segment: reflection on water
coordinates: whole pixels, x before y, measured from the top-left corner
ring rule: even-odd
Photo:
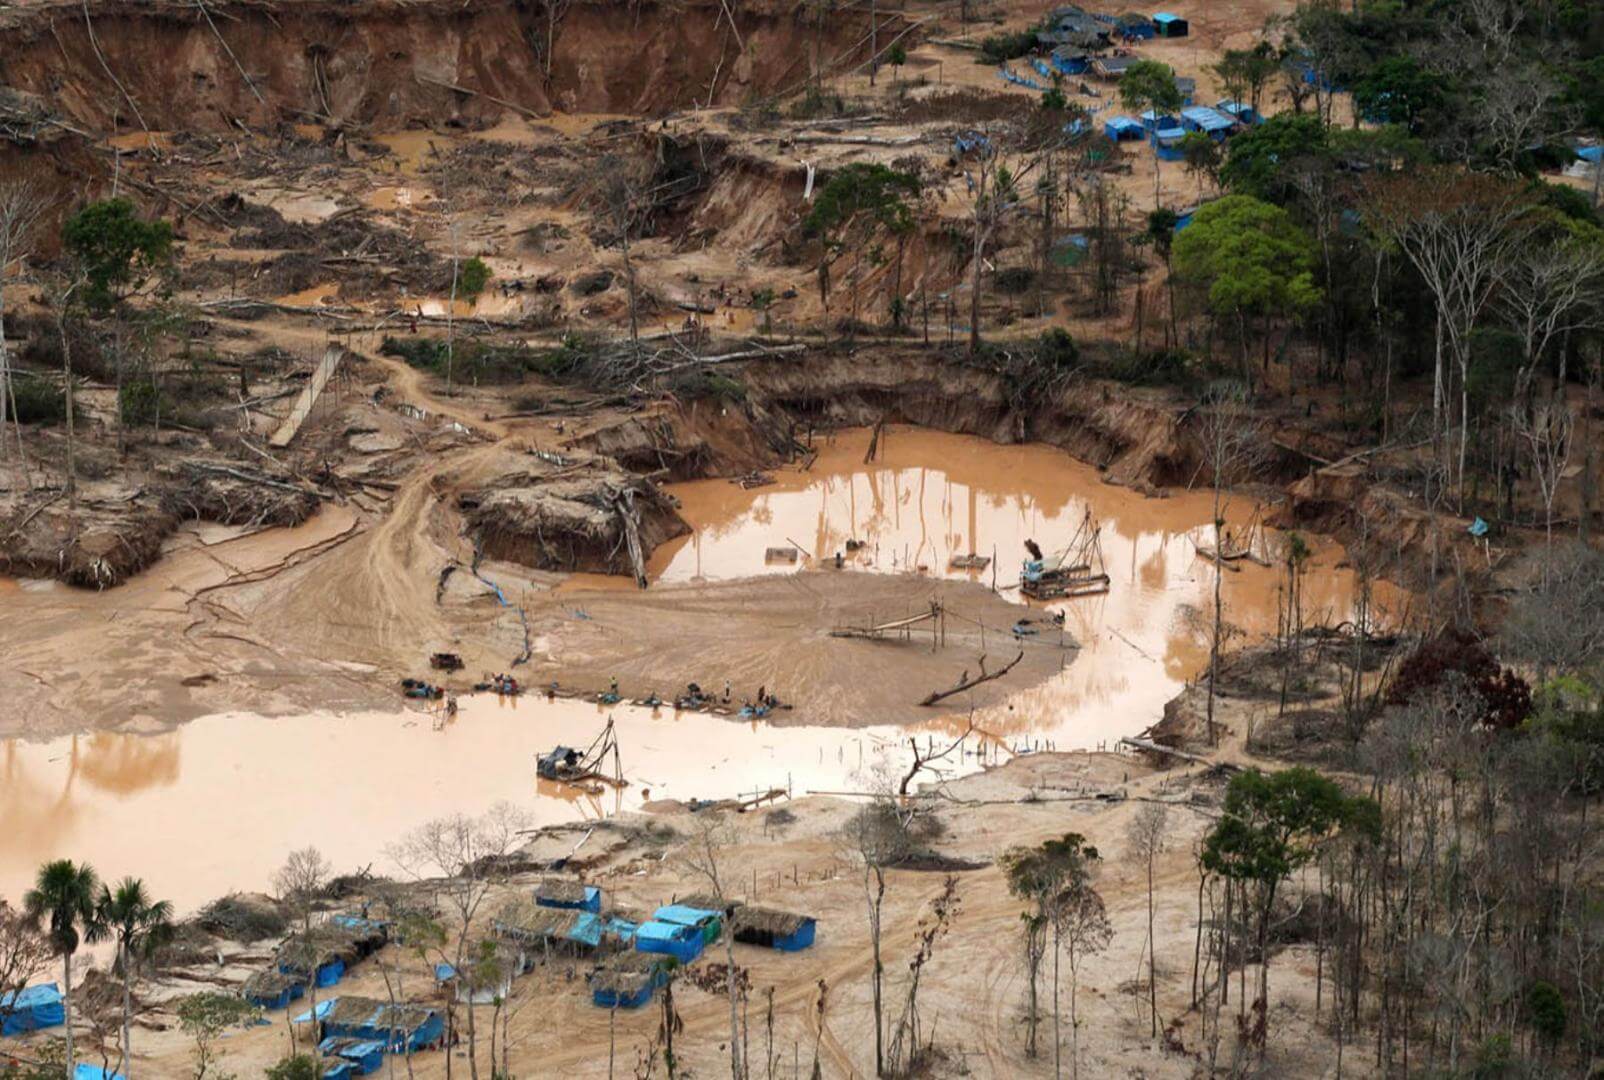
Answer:
[[[141,875],[161,894],[189,908],[230,889],[262,889],[288,849],[315,843],[341,868],[370,864],[386,873],[383,847],[411,826],[448,812],[477,813],[503,798],[530,809],[540,823],[595,819],[657,799],[717,798],[787,786],[797,793],[862,789],[876,763],[903,764],[910,734],[925,740],[964,731],[969,721],[962,700],[918,729],[783,727],[631,707],[614,709],[629,788],[592,793],[535,780],[533,757],[559,743],[585,748],[610,714],[592,703],[466,698],[456,721],[437,728],[429,714],[410,712],[268,719],[243,715],[211,716],[160,736],[94,734],[39,743],[0,741],[0,897],[16,900],[41,861],[62,856],[90,861],[104,876]],[[974,716],[982,735],[969,743],[992,758],[1018,748],[1091,746],[1142,730],[1203,664],[1206,651],[1187,613],[1208,608],[1213,569],[1197,557],[1189,533],[1210,519],[1210,500],[1201,493],[1151,500],[1101,483],[1097,473],[1046,447],[997,447],[982,440],[896,429],[873,466],[862,465],[867,433],[846,433],[824,448],[810,471],[779,471],[774,485],[749,492],[722,480],[675,486],[694,535],[654,552],[651,573],[665,588],[696,579],[793,572],[792,565],[766,565],[764,548],[794,543],[826,558],[841,550],[851,572],[923,570],[996,584],[1012,597],[1026,537],[1052,551],[1064,545],[1088,508],[1103,524],[1102,549],[1111,584],[1108,594],[1055,603],[1082,649],[1059,675]],[[1278,572],[1246,563],[1223,579],[1228,618],[1251,636],[1275,630]],[[1318,543],[1305,591],[1310,623],[1347,616],[1354,586],[1332,545]],[[985,571],[948,570],[951,556],[972,553],[996,558]],[[1227,516],[1242,525],[1253,507],[1238,500]],[[849,538],[864,545],[848,557]],[[976,768],[972,755],[953,764]]]
[[[1109,593],[1042,605],[1065,614],[1065,627],[1083,647],[1061,675],[977,716],[985,730],[1003,737],[1050,736],[1059,747],[1090,747],[1136,733],[1161,717],[1162,708],[1206,662],[1206,646],[1196,614],[1211,612],[1213,567],[1197,555],[1193,539],[1205,540],[1213,500],[1207,492],[1181,492],[1160,500],[1102,483],[1098,472],[1047,446],[999,446],[983,439],[895,427],[883,438],[876,463],[864,465],[868,431],[845,432],[819,445],[819,457],[809,470],[776,470],[774,484],[749,491],[720,479],[671,486],[695,532],[656,550],[648,570],[664,583],[794,572],[803,565],[829,565],[838,551],[848,572],[914,572],[980,581],[1023,603],[1016,588],[1028,538],[1052,553],[1066,546],[1088,510],[1102,524],[1101,549],[1111,583]],[[1253,640],[1276,630],[1282,572],[1243,561],[1223,578],[1226,619]],[[1354,578],[1336,567],[1341,548],[1309,537],[1315,554],[1304,586],[1306,623],[1339,622],[1352,611]],[[1251,501],[1236,497],[1225,507],[1228,526],[1243,530],[1255,513]],[[792,545],[812,556],[794,564],[766,561],[765,549]],[[974,554],[994,560],[983,570],[950,569],[952,557]],[[1392,589],[1377,588],[1378,605],[1396,604]],[[1275,551],[1280,538],[1271,533],[1266,546]]]
[[[789,785],[795,791],[853,789],[861,763],[896,745],[900,732],[890,729],[775,728],[699,715],[533,698],[514,701],[478,696],[462,700],[457,720],[441,727],[426,713],[319,715],[274,719],[235,714],[207,717],[160,736],[99,733],[41,742],[6,740],[0,743],[0,895],[15,904],[41,862],[62,856],[89,861],[105,878],[135,874],[186,910],[231,889],[263,889],[290,848],[315,843],[342,869],[373,863],[375,872],[389,872],[382,849],[412,825],[451,812],[477,813],[502,798],[528,808],[539,823],[599,818],[652,800],[726,797]],[[610,713],[617,724],[628,788],[595,794],[535,780],[534,757],[559,742],[584,748],[601,731]]]

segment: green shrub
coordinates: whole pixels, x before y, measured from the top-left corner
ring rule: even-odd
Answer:
[[[1189,355],[1180,349],[1155,349],[1138,352],[1123,352],[1114,359],[1108,372],[1109,376],[1119,381],[1137,385],[1178,385],[1187,381],[1191,374],[1191,363]]]
[[[314,1056],[307,1054],[287,1056],[266,1070],[266,1080],[318,1080],[320,1075],[318,1059]]]
[[[26,423],[55,423],[64,419],[66,410],[64,389],[51,380],[40,378],[14,378],[12,384],[14,399],[12,414],[16,420]]]
[[[982,40],[980,48],[984,63],[998,64],[1027,55],[1034,50],[1036,43],[1036,34],[1033,28],[1018,32],[993,35]]]
[[[444,372],[447,356],[447,346],[445,341],[423,337],[393,338],[387,336],[383,341],[379,350],[381,354],[400,358],[410,366],[424,370]]]
[[[493,276],[491,269],[476,255],[459,266],[456,290],[459,298],[471,300],[479,296]]]
[[[705,371],[701,372],[686,372],[676,377],[670,382],[669,389],[675,396],[683,400],[715,400],[729,402],[740,402],[746,399],[746,388],[738,380],[716,372]]]
[[[119,397],[119,421],[126,426],[152,426],[162,417],[170,418],[173,411],[171,402],[154,381],[146,377],[123,384]]]

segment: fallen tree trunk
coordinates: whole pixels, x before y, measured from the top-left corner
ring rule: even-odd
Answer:
[[[972,679],[964,679],[956,686],[948,690],[933,692],[920,702],[920,706],[933,706],[941,701],[986,682],[993,681],[1005,675],[1022,660],[1024,653],[1022,649],[1011,662],[994,672],[982,674]]]

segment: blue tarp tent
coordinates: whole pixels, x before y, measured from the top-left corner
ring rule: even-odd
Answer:
[[[403,1003],[392,1007],[387,1002],[357,997],[337,997],[318,1002],[315,1013],[320,1026],[320,1037],[326,1038],[331,1036],[388,1043],[394,1034],[393,1052],[418,1051],[439,1041],[444,1033],[444,1017],[435,1007],[413,1003]],[[309,1011],[294,1018],[297,1023],[311,1021],[314,1014]]]
[[[1182,109],[1181,124],[1186,130],[1201,132],[1218,141],[1224,139],[1234,126],[1235,122],[1231,117],[1217,110],[1204,106],[1193,106]]]
[[[1181,146],[1187,131],[1179,126],[1155,130],[1150,139],[1160,160],[1171,161],[1183,160],[1185,156]]]
[[[1222,99],[1215,104],[1217,110],[1243,124],[1252,125],[1260,122],[1260,118],[1251,105],[1235,101],[1231,99]]]
[[[553,880],[540,883],[533,892],[537,906],[599,913],[601,909],[601,891],[599,887],[583,885],[576,882]]]
[[[632,941],[640,924],[615,916],[610,916],[603,926],[603,932],[609,936],[616,937],[619,941],[627,943]]]
[[[382,1067],[385,1047],[382,1041],[330,1037],[323,1040],[317,1048],[324,1056],[340,1058],[351,1063],[357,1075],[368,1075]]]
[[[657,909],[654,915],[654,920],[673,924],[696,927],[702,932],[704,944],[710,944],[717,940],[722,928],[723,915],[720,911],[683,904],[670,904]]]
[[[1083,50],[1070,46],[1061,46],[1054,49],[1051,55],[1051,65],[1064,75],[1074,75],[1083,74],[1089,70],[1090,58]]]
[[[1579,159],[1592,163],[1598,163],[1604,160],[1604,146],[1587,146],[1577,148],[1576,154]]]
[[[1116,142],[1143,138],[1143,126],[1138,120],[1122,115],[1116,115],[1105,120],[1104,125],[1105,134],[1112,141]]]
[[[652,920],[641,925],[637,930],[634,938],[636,951],[668,955],[683,963],[690,963],[700,955],[704,942],[701,930],[694,926],[687,926]]]
[[[323,1080],[348,1080],[355,1075],[354,1064],[348,1061],[339,1061],[326,1066],[322,1074]]]
[[[1175,118],[1166,114],[1160,114],[1151,109],[1140,114],[1143,128],[1149,132],[1164,128],[1173,128],[1179,126],[1179,121]]]
[[[74,1067],[73,1080],[126,1080],[123,1074],[105,1069],[100,1066],[87,1063],[79,1063]]]
[[[304,991],[304,983],[298,976],[288,975],[268,969],[253,976],[245,983],[242,993],[247,1001],[265,1010],[275,1010],[288,1007],[291,1002],[300,998]]]
[[[646,981],[631,989],[616,988],[599,985],[592,990],[593,1004],[606,1008],[638,1008],[650,1002],[653,992],[653,987],[650,981]]]
[[[8,993],[0,996],[0,1035],[11,1036],[39,1029],[63,1024],[65,1018],[61,994],[55,982],[26,987],[19,992]]]
[[[811,947],[814,943],[816,935],[816,920],[809,918],[793,933],[775,938],[772,948],[782,951],[797,951]]]
[[[1189,35],[1189,23],[1183,18],[1173,14],[1160,12],[1153,15],[1152,19],[1158,36],[1169,38],[1183,37]]]

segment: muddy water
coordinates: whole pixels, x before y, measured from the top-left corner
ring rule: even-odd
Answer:
[[[897,427],[883,439],[875,463],[864,465],[868,431],[847,432],[819,445],[819,457],[810,470],[776,470],[774,484],[749,491],[727,481],[699,481],[671,487],[695,532],[655,551],[648,570],[663,583],[795,572],[803,566],[827,566],[842,552],[845,572],[913,573],[978,580],[1023,603],[1017,588],[1027,537],[1051,554],[1065,547],[1088,511],[1101,526],[1100,550],[1111,581],[1108,594],[1037,605],[1065,615],[1065,628],[1084,648],[1060,676],[978,716],[984,729],[1007,740],[1050,739],[1058,748],[1105,746],[1158,720],[1164,707],[1204,665],[1207,653],[1196,615],[1211,612],[1213,567],[1197,553],[1197,542],[1206,542],[1213,500],[1203,491],[1156,499],[1102,483],[1098,472],[1047,446],[1004,446],[980,439]],[[1276,631],[1284,572],[1241,561],[1222,583],[1227,620],[1251,640]],[[1352,613],[1353,574],[1338,567],[1340,547],[1306,536],[1315,553],[1304,586],[1306,623],[1339,622]],[[1254,518],[1255,505],[1239,496],[1225,504],[1225,520],[1241,534]],[[952,557],[974,554],[994,560],[984,571],[951,568]],[[807,553],[793,563],[769,559],[768,549],[794,546]],[[1399,610],[1396,593],[1378,587],[1377,604]],[[1277,554],[1283,539],[1272,531],[1264,534],[1264,551]],[[999,627],[997,656],[1009,655],[1007,628]],[[849,539],[864,545],[848,553]]]
[[[538,823],[594,818],[640,806],[643,800],[725,796],[772,787],[837,790],[854,786],[853,774],[899,734],[891,729],[770,728],[756,723],[623,706],[610,710],[581,702],[477,696],[463,699],[457,719],[442,726],[428,713],[321,715],[271,719],[242,715],[211,716],[158,736],[98,732],[43,742],[0,740],[0,897],[17,900],[41,861],[66,856],[89,861],[106,878],[136,873],[185,910],[232,889],[266,889],[272,869],[292,847],[315,843],[342,869],[373,862],[375,872],[392,872],[382,849],[409,827],[442,814],[479,811],[504,798],[530,810]],[[609,713],[616,719],[630,787],[593,796],[534,778],[534,757],[559,742],[585,748],[602,729]]]
[[[615,709],[630,788],[593,797],[534,780],[534,756],[559,742],[584,747],[604,725],[606,712],[589,703],[465,698],[458,719],[440,727],[423,711],[268,718],[235,714],[206,717],[162,735],[88,733],[49,741],[0,740],[0,896],[16,898],[42,859],[66,856],[90,861],[105,875],[140,874],[161,894],[189,909],[228,889],[262,889],[289,848],[315,842],[342,868],[371,863],[384,871],[384,845],[415,824],[447,812],[477,813],[499,799],[510,799],[544,822],[593,818],[660,798],[723,797],[788,785],[793,791],[857,789],[877,757],[900,764],[905,748],[896,729],[783,727],[628,707]],[[1151,500],[1101,483],[1097,472],[1043,447],[998,447],[978,439],[892,429],[875,464],[863,465],[867,432],[847,433],[824,445],[811,471],[776,471],[776,484],[749,491],[723,480],[674,486],[694,534],[655,553],[650,570],[663,589],[694,580],[794,572],[795,565],[766,563],[765,548],[791,544],[832,557],[850,538],[864,542],[840,573],[922,573],[992,582],[994,572],[949,569],[953,554],[995,555],[996,585],[1011,597],[1027,536],[1051,552],[1062,546],[1089,509],[1099,521],[1110,593],[1054,604],[1083,648],[1061,674],[976,715],[981,734],[970,742],[992,759],[1040,746],[1093,747],[1148,726],[1206,657],[1183,612],[1208,605],[1213,569],[1195,554],[1191,534],[1210,518],[1210,499],[1198,493]],[[1253,635],[1275,628],[1277,573],[1249,564],[1224,578],[1228,618]],[[1354,588],[1333,547],[1317,542],[1307,585],[1310,620],[1345,617]],[[966,705],[954,698],[952,715],[931,721],[919,734],[961,730]],[[1250,503],[1235,501],[1226,515],[1240,529],[1253,512]],[[996,627],[995,656],[1007,656],[1012,643],[1007,627]]]

